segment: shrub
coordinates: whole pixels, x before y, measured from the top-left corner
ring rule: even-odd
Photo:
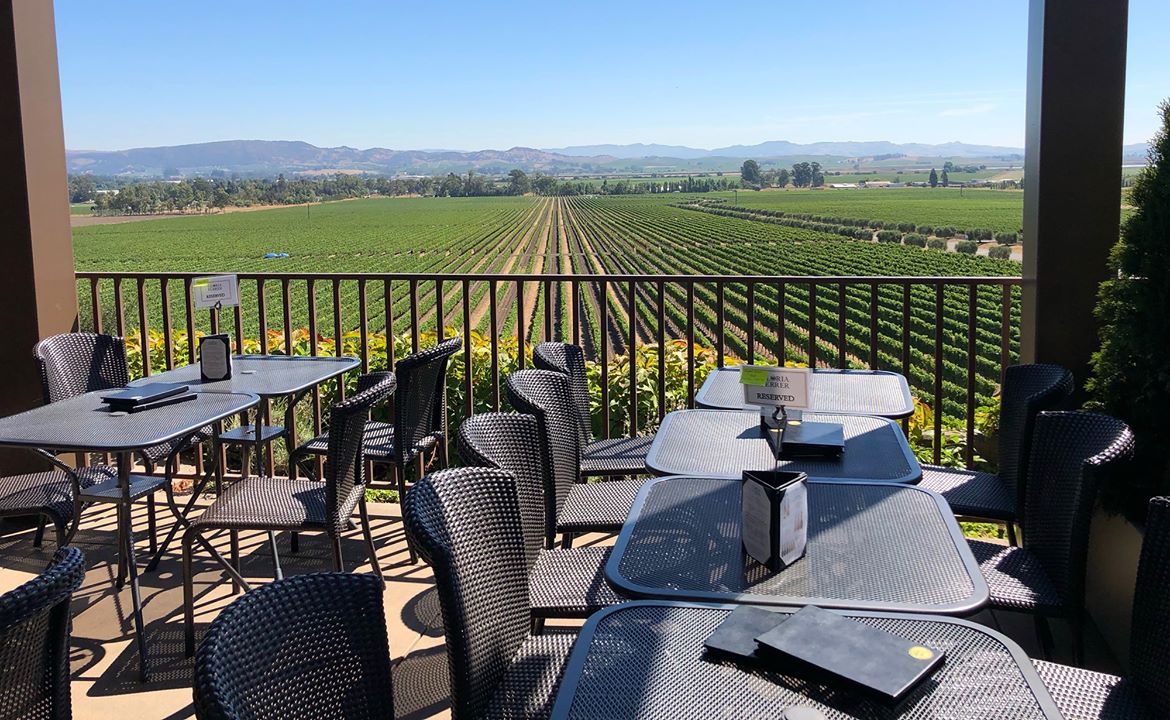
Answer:
[[[957,232],[956,228],[949,226],[938,228],[935,229],[935,233],[940,237],[945,238],[951,238],[955,236]]]
[[[1170,292],[1170,255],[1166,252],[1167,230],[1170,225],[1170,99],[1160,105],[1161,127],[1150,144],[1149,163],[1135,178],[1129,199],[1135,210],[1122,227],[1121,237],[1111,254],[1108,278],[1100,286],[1096,315],[1100,323],[1100,348],[1091,359],[1093,373],[1086,386],[1106,412],[1127,422],[1136,435],[1135,465],[1102,486],[1102,499],[1107,509],[1125,512],[1132,517],[1141,517],[1150,496],[1170,493],[1170,367],[1170,316],[1165,299]]]
[[[934,250],[947,250],[947,241],[939,238],[931,238],[927,240],[927,248]]]
[[[854,230],[853,235],[856,239],[863,240],[873,240],[873,231],[869,229],[865,228],[858,228]]]
[[[988,252],[988,257],[995,259],[1010,259],[1012,253],[1011,248],[1005,245],[991,246]]]
[[[901,243],[901,233],[896,231],[886,230],[882,230],[877,233],[877,241],[884,243]]]
[[[970,240],[963,240],[956,243],[956,250],[961,253],[970,254],[975,254],[978,248],[978,243]]]
[[[934,234],[934,227],[929,225],[919,225],[916,230],[923,235],[930,236]]]
[[[898,230],[904,233],[910,233],[915,231],[916,227],[914,223],[903,222],[898,224],[897,227]]]
[[[903,241],[905,245],[922,248],[926,247],[927,240],[925,236],[915,233],[909,233],[904,236]]]
[[[985,228],[979,228],[968,232],[968,238],[981,241],[989,241],[993,239],[993,231]]]
[[[996,242],[1002,245],[1011,245],[1016,243],[1018,238],[1017,234],[1013,232],[1001,232],[995,234],[994,238]]]

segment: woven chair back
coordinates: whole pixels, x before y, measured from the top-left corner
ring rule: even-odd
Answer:
[[[0,717],[11,718],[57,720],[71,717],[69,662],[70,602],[72,594],[81,584],[84,577],[84,555],[74,547],[63,547],[57,550],[48,568],[39,576],[0,596],[0,687]]]
[[[33,351],[40,369],[45,403],[55,402],[93,391],[125,387],[129,381],[125,344],[123,338],[92,333],[67,333],[49,337],[38,342]]]
[[[442,613],[450,675],[452,714],[455,719],[480,717],[520,647],[529,635],[530,615],[528,580],[516,477],[496,468],[464,468],[442,470],[428,475],[408,490],[403,507],[404,523],[413,546],[432,568]]]

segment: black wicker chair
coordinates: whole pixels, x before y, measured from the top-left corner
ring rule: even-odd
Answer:
[[[1035,665],[1066,720],[1132,720],[1170,717],[1170,593],[1166,592],[1170,585],[1170,496],[1151,499],[1134,596],[1130,649],[1131,674],[1125,678],[1037,660]]]
[[[583,349],[578,346],[559,342],[542,342],[533,349],[533,363],[537,369],[556,371],[565,374],[569,379],[573,405],[578,417],[582,456],[580,470],[582,477],[617,476],[646,474],[645,461],[649,448],[654,439],[654,435],[601,439],[594,439],[592,432],[590,402]]]
[[[395,364],[394,373],[398,383],[393,406],[393,423],[369,420],[366,424],[363,452],[367,461],[389,464],[396,480],[400,499],[406,492],[406,468],[413,463],[416,479],[424,475],[426,454],[438,448],[437,456],[441,466],[448,466],[448,438],[446,416],[446,371],[450,357],[461,349],[460,337],[454,337],[427,349],[406,357]],[[325,454],[328,446],[328,432],[302,444],[293,451],[290,461],[307,470],[303,461],[311,456]],[[412,563],[416,562],[414,550],[410,549]]]
[[[616,532],[620,530],[645,479],[631,479],[589,483],[580,483],[580,440],[578,415],[574,409],[568,378],[562,373],[545,370],[521,370],[510,374],[505,383],[506,394],[513,409],[536,417],[539,430],[545,487],[555,491],[545,493],[546,516],[555,520],[547,525],[546,541],[551,548],[556,533],[564,533],[567,548],[575,534],[589,532]]]
[[[1067,618],[1073,628],[1074,657],[1078,664],[1082,656],[1085,576],[1090,526],[1100,477],[1131,456],[1135,439],[1127,426],[1119,420],[1100,414],[1073,412],[1043,412],[1037,416],[1030,452],[1028,494],[1024,508],[1028,521],[1023,527],[1023,548],[971,540],[967,541],[990,588],[990,607],[1034,613],[1046,655],[1051,644],[1045,617]]]
[[[607,584],[602,571],[612,548],[593,547],[545,549],[545,538],[551,530],[548,526],[544,499],[547,493],[556,493],[551,481],[542,471],[538,426],[534,416],[515,413],[482,413],[463,421],[457,436],[460,457],[465,465],[498,468],[511,473],[517,478],[521,518],[525,541],[526,565],[529,570],[529,596],[533,614],[538,618],[557,617],[565,618],[586,617],[593,612],[624,600]]]
[[[431,473],[408,491],[403,506],[404,519],[411,541],[433,569],[443,620],[450,678],[452,715],[455,720],[474,718],[547,718],[576,635],[557,633],[532,635],[524,539],[516,477],[502,470],[485,468],[456,468]]]
[[[1061,366],[1048,364],[1015,365],[1006,369],[1002,388],[998,440],[998,474],[925,465],[920,486],[943,494],[956,515],[1006,523],[1012,545],[1016,544],[1015,523],[1023,524],[1022,510],[1026,493],[1028,473],[1027,463],[1035,418],[1039,412],[1054,409],[1072,393],[1074,386],[1072,374]]]
[[[361,453],[365,424],[371,406],[386,399],[394,390],[394,378],[387,374],[380,383],[334,405],[330,414],[331,430],[325,470],[325,482],[284,478],[248,477],[233,484],[193,521],[182,536],[187,655],[194,653],[193,543],[197,542],[221,564],[235,582],[247,589],[249,585],[239,573],[239,558],[235,557],[236,543],[232,542],[233,562],[227,563],[204,536],[205,532],[220,530],[244,530],[267,531],[277,580],[282,577],[274,532],[324,531],[331,539],[333,570],[344,570],[340,537],[349,527],[350,519],[355,509],[359,511],[361,527],[375,574],[382,578],[372,537],[365,500],[366,481]]]
[[[383,604],[384,583],[368,574],[317,573],[277,581],[243,595],[222,611],[212,623],[196,654],[194,681],[194,715],[202,720],[242,720],[256,718],[313,718],[321,720],[393,720],[393,709],[390,653]]]
[[[42,574],[0,597],[0,717],[28,720],[63,720],[71,717],[71,704],[69,662],[70,602],[72,594],[81,584],[85,574],[83,553],[76,548],[64,547],[57,550],[49,566]]]

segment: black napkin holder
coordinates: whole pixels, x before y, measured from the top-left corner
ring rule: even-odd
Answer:
[[[232,378],[232,357],[230,336],[226,334],[204,335],[200,340],[200,373],[202,382],[217,382]]]
[[[741,534],[745,551],[751,557],[772,571],[779,571],[803,557],[807,538],[807,473],[781,470],[763,470],[759,471],[742,471],[743,484],[741,494]],[[790,521],[785,513],[798,513]],[[790,500],[786,507],[785,497]]]

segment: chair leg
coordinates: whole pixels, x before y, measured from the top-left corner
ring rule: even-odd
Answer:
[[[339,534],[333,534],[331,539],[332,541],[333,568],[337,572],[344,572],[344,563],[342,553],[341,538]]]
[[[274,579],[279,580],[283,580],[283,572],[280,562],[276,536],[273,531],[268,531],[268,538],[273,559]]]
[[[1010,521],[1006,523],[1007,537],[1009,545],[1015,547],[1019,546],[1019,545],[1014,522]]]
[[[154,495],[150,494],[147,498],[148,520],[148,528],[150,552],[152,556],[156,554],[158,549],[157,534],[157,510]]]
[[[192,546],[193,536],[198,531],[189,527],[183,534],[181,541],[182,557],[184,627],[185,656],[189,658],[193,656],[195,652],[194,609]]]
[[[300,552],[299,539],[299,533],[295,532],[290,532],[290,552],[294,555]]]
[[[445,432],[438,438],[439,448],[439,452],[438,459],[440,463],[440,467],[444,469],[450,467],[449,460],[449,443]]]
[[[391,465],[392,471],[396,477],[397,482],[400,508],[404,500],[406,492],[405,481],[405,464],[400,460]],[[409,557],[409,565],[415,565],[418,563],[418,557],[415,549],[408,539],[407,546]]]
[[[378,561],[376,547],[373,541],[367,506],[364,496],[360,499],[358,504],[363,534],[365,539],[370,560],[374,573],[379,579],[384,581],[384,577]]]
[[[1041,650],[1042,658],[1046,660],[1051,660],[1053,641],[1047,618],[1039,614],[1034,614],[1034,620],[1037,637]]]
[[[567,532],[562,534],[562,548],[566,549],[571,548],[573,543],[574,537],[573,533]]]
[[[120,520],[121,514],[121,507],[115,504],[116,512],[118,517],[117,540],[119,550],[118,555],[118,569],[115,584],[116,589],[120,590],[124,587],[127,577],[128,572],[126,554],[123,550],[125,546],[125,528]]]
[[[64,546],[68,543],[68,529],[65,524],[55,520],[54,525],[56,540],[58,549]]]
[[[235,530],[230,530],[230,563],[236,573],[242,575],[241,568],[239,540],[239,533]],[[240,586],[233,577],[232,586],[232,595],[240,594]]]
[[[1084,623],[1083,612],[1076,612],[1070,622],[1072,635],[1073,653],[1074,664],[1079,667],[1083,667],[1084,663]]]
[[[418,452],[415,456],[414,462],[415,468],[415,480],[416,482],[424,476],[426,468],[424,453]]]
[[[38,519],[38,523],[36,531],[34,535],[33,546],[36,548],[40,548],[43,542],[43,538],[47,520],[46,516],[40,515]]]

